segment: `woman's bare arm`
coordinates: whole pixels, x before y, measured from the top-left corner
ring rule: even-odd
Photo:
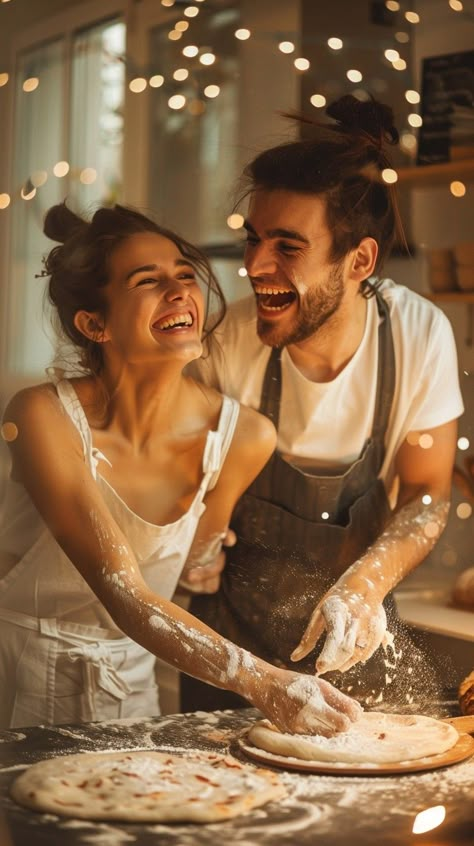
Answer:
[[[39,512],[59,544],[105,607],[118,627],[146,649],[183,671],[211,684],[236,692],[260,709],[282,730],[292,731],[331,733],[348,728],[350,721],[358,717],[360,707],[326,683],[311,677],[301,685],[299,674],[275,668],[221,637],[184,610],[153,593],[144,582],[132,550],[126,538],[114,520],[85,462],[80,437],[49,386],[40,386],[20,393],[11,401],[4,419],[16,426],[18,435],[9,445],[12,453],[14,478],[25,486]]]

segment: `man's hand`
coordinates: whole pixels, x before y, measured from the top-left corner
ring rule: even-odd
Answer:
[[[179,586],[192,593],[215,593],[220,588],[220,576],[225,566],[226,556],[223,547],[229,547],[235,545],[237,539],[235,534],[232,530],[228,529],[205,546],[203,543],[198,555],[195,549],[183,569],[179,582]]]
[[[343,575],[325,595],[315,608],[307,628],[300,642],[291,655],[292,661],[298,661],[305,657],[315,646],[325,631],[327,640],[316,662],[316,671],[321,674],[331,671],[345,671],[357,663],[367,661],[385,639],[387,622],[382,600],[369,579],[362,577],[358,580],[352,576],[350,583]]]

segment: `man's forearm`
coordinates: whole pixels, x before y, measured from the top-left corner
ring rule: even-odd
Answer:
[[[423,561],[435,545],[446,525],[450,504],[447,498],[438,498],[427,505],[422,502],[421,495],[417,496],[396,509],[382,533],[360,558],[346,571],[343,578],[347,585],[356,584],[360,589],[361,581],[365,582],[369,591],[378,594],[381,600],[391,590],[409,573]]]

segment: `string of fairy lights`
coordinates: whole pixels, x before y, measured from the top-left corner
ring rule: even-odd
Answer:
[[[216,52],[206,47],[202,48],[196,44],[188,43],[180,50],[184,60],[195,60],[195,66],[188,67],[184,66],[176,67],[167,81],[162,73],[135,76],[127,82],[130,93],[136,95],[143,93],[148,87],[152,89],[165,88],[167,83],[172,90],[166,102],[170,110],[180,111],[186,108],[191,115],[196,117],[203,113],[209,101],[215,100],[221,94],[221,88],[217,82],[208,82],[203,88],[199,98],[188,98],[185,93],[176,92],[176,84],[189,82],[199,70],[219,65],[219,57]],[[400,146],[406,155],[413,160],[417,147],[416,130],[422,126],[422,117],[415,109],[421,102],[420,92],[409,87],[404,94],[408,106],[413,107],[406,116],[408,128],[401,133]],[[182,17],[174,22],[167,35],[168,39],[173,42],[181,40],[185,34],[189,36],[192,23],[198,16],[206,0],[197,0],[192,4],[185,6],[176,0],[161,0],[162,7],[179,9]],[[13,200],[29,201],[35,197],[38,189],[48,180],[48,171],[40,169],[29,175],[20,187],[12,193],[0,192],[0,210],[7,209]],[[69,179],[76,179],[84,185],[93,184],[99,175],[94,167],[72,168],[67,161],[58,161],[51,170],[51,175],[60,179],[69,174]],[[292,58],[294,71],[299,74],[307,73],[312,65],[305,56],[294,55],[297,51],[296,42],[289,37],[279,40],[271,33],[275,48],[283,55]],[[385,0],[386,11],[402,16],[409,28],[421,24],[421,15],[410,9],[403,10],[403,3],[398,0]],[[394,46],[383,50],[383,58],[397,72],[407,71],[407,61]],[[24,79],[21,90],[27,95],[33,95],[40,85],[40,78],[35,76]],[[466,184],[457,178],[449,184],[450,193],[457,198],[464,197],[467,191]],[[253,33],[250,29],[240,26],[234,32],[234,37],[240,41],[262,37],[262,33]],[[363,82],[363,73],[358,68],[348,68],[345,72],[346,78],[356,86]],[[326,42],[327,49],[335,52],[344,51],[344,39],[332,35]],[[310,104],[316,109],[323,109],[327,103],[324,93],[316,91],[309,98]],[[394,32],[394,39],[401,47],[410,42],[410,33],[403,29]],[[382,179],[387,183],[395,183],[399,180],[397,170],[388,167],[382,173]],[[466,14],[462,0],[446,0],[448,7],[455,13]],[[240,229],[241,223],[239,215],[230,215],[227,222],[231,229]],[[0,87],[7,85],[11,79],[7,71],[0,73]],[[368,98],[367,91],[362,88],[355,88],[353,94],[361,99]],[[125,56],[108,57],[127,64]],[[1,0],[2,4],[14,0]]]
[[[206,109],[206,104],[218,98],[221,92],[218,82],[209,81],[201,88],[200,95],[203,99],[189,99],[185,93],[176,93],[176,84],[187,83],[201,70],[219,66],[219,56],[215,50],[188,42],[180,51],[184,62],[172,71],[168,80],[163,74],[154,72],[147,75],[137,75],[128,80],[130,95],[141,95],[147,88],[168,90],[167,105],[172,112],[187,109],[191,116],[199,116]],[[50,173],[45,169],[33,171],[13,196],[6,192],[0,193],[0,210],[8,209],[13,200],[31,201],[50,176],[60,179],[68,176],[86,185],[93,184],[99,175],[94,167],[72,168],[69,162],[63,160],[55,163]],[[253,38],[271,37],[274,49],[292,60],[294,71],[299,74],[307,73],[311,67],[310,59],[297,54],[297,39],[293,40],[291,34],[262,34],[240,25],[234,32],[235,39],[243,42]],[[187,6],[175,0],[161,0],[161,5],[171,9],[175,5],[182,17],[174,21],[166,36],[170,42],[177,42],[192,33],[192,24],[206,0],[198,0]],[[417,142],[415,131],[422,126],[422,118],[416,110],[421,101],[420,92],[408,87],[403,93],[409,109],[407,119],[408,128],[401,134],[401,147],[412,160],[416,154]],[[410,42],[410,33],[403,28],[394,32],[394,39],[399,48],[389,46],[383,50],[383,59],[397,72],[407,71],[407,62],[399,52]],[[416,11],[403,9],[403,3],[396,0],[385,0],[386,10],[402,17],[408,27],[415,27],[421,24],[421,17]],[[32,97],[42,81],[39,77],[29,77],[22,82],[22,93]],[[330,36],[322,47],[343,54],[345,43],[339,36]],[[463,501],[456,506],[456,516],[463,521],[471,516],[473,509],[469,502]],[[459,198],[466,194],[466,184],[460,180],[453,180],[448,187],[452,195]],[[345,72],[346,78],[355,85],[363,83],[363,74],[358,68],[348,68]],[[308,100],[316,110],[326,106],[326,96],[320,91],[315,91]],[[230,230],[240,230],[244,221],[242,215],[235,213],[226,218]],[[429,449],[433,444],[431,435],[416,433],[417,443],[422,449]],[[466,14],[462,0],[446,0],[448,7],[455,13]],[[395,169],[385,169],[381,175],[386,183],[396,183],[399,175]],[[468,437],[459,437],[457,444],[459,451],[468,451],[470,444]],[[456,554],[448,547],[443,554],[443,562],[450,566],[456,562],[449,557]],[[8,72],[0,72],[0,88],[11,81]],[[354,88],[354,95],[366,100],[368,93],[362,88]],[[126,57],[117,55],[107,58],[127,64]],[[239,275],[245,276],[247,271],[243,267],[238,270]],[[428,504],[432,499],[426,494],[422,501]],[[3,5],[14,0],[0,0]]]

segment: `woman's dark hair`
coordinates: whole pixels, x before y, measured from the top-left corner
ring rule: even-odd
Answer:
[[[79,217],[63,203],[51,207],[46,214],[44,222],[44,231],[47,236],[61,244],[52,249],[44,260],[44,269],[41,275],[50,277],[47,293],[50,301],[56,309],[56,324],[61,333],[81,351],[81,367],[95,375],[99,375],[103,367],[103,356],[102,345],[85,337],[74,325],[74,315],[81,310],[97,312],[106,317],[106,302],[103,290],[109,279],[109,259],[116,247],[129,237],[137,234],[150,232],[167,238],[175,244],[181,253],[194,268],[198,277],[207,289],[206,317],[207,321],[213,296],[217,299],[217,307],[213,314],[213,324],[205,328],[205,338],[211,333],[223,319],[225,312],[225,299],[216,278],[205,255],[197,248],[173,232],[157,224],[151,219],[131,208],[119,205],[109,208],[104,207],[97,210],[89,222]]]
[[[247,182],[244,197],[258,188],[269,190],[279,189],[321,196],[326,200],[326,220],[332,235],[331,261],[339,261],[365,237],[372,237],[377,241],[379,249],[375,273],[379,272],[396,239],[406,247],[394,187],[383,181],[382,170],[392,167],[384,149],[387,144],[398,144],[399,135],[393,124],[393,113],[390,107],[374,100],[360,101],[348,94],[328,106],[325,112],[333,121],[316,121],[297,114],[284,115],[299,122],[304,136],[301,140],[288,142],[263,151],[252,160],[243,173]]]

